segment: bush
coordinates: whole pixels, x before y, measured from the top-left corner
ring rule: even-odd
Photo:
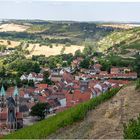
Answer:
[[[136,119],[138,120],[133,120],[133,119],[129,121],[130,122],[126,125],[125,123],[124,128],[124,139],[140,139],[140,116]]]
[[[4,137],[4,138],[13,139],[27,139],[25,138],[32,139],[43,139],[48,138],[46,137],[60,128],[73,124],[75,122],[82,120],[86,116],[87,112],[93,109],[95,109],[95,107],[109,99],[115,95],[119,90],[120,89],[112,89],[112,90],[88,101],[89,102],[82,103],[76,106],[64,111],[59,113],[56,115],[45,120],[39,122],[33,125],[22,129],[17,131],[17,132],[12,133]]]
[[[135,87],[136,90],[140,89],[140,80],[139,78],[136,82],[136,89]]]

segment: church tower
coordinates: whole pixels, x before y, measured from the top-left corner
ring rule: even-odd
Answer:
[[[13,94],[16,105],[16,112],[19,112],[19,91],[17,86],[16,85],[13,93]]]

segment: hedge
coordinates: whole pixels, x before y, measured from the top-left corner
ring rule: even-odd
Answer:
[[[70,108],[51,117],[45,120],[43,120],[34,124],[34,125],[23,128],[19,130],[3,137],[6,139],[44,139],[48,136],[53,133],[60,128],[73,124],[73,123],[78,121],[83,120],[89,110],[95,109],[95,107],[109,99],[115,95],[119,90],[120,89],[113,89],[109,91],[105,93],[104,93],[101,95],[86,102],[80,104],[74,107]]]

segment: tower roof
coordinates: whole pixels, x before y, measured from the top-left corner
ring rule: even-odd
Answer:
[[[16,85],[13,93],[14,96],[18,96],[19,94],[19,92],[17,87]]]
[[[3,85],[2,85],[0,93],[0,96],[5,96],[6,93],[4,88]]]

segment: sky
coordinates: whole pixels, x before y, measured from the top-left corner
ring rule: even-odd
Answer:
[[[99,2],[91,1],[89,0],[88,2],[82,1],[76,0],[78,1],[69,1],[61,0],[63,1],[55,0],[8,0],[0,0],[0,19],[33,19],[54,20],[63,20],[84,21],[104,21],[125,22],[140,22],[140,2],[113,2],[109,1],[107,2],[103,2],[103,0]]]

